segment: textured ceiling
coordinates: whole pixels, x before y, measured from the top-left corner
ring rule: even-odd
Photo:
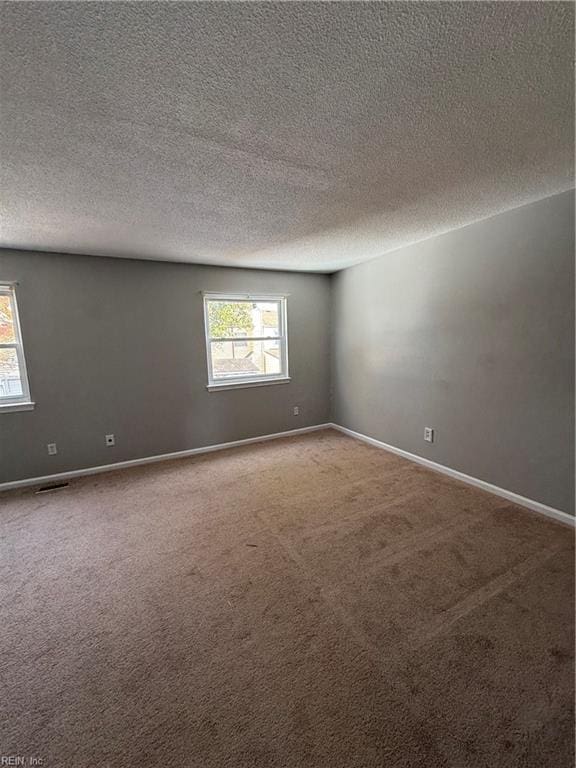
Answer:
[[[297,3],[14,2],[1,4],[0,246],[257,267],[331,271],[573,186],[573,4],[549,2]]]

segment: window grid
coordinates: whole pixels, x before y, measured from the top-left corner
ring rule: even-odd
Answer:
[[[263,384],[288,380],[288,359],[287,340],[286,295],[269,295],[204,294],[204,311],[208,376],[208,387],[219,387]],[[209,314],[210,304],[219,302],[230,304],[251,304],[253,307],[258,304],[275,304],[277,308],[278,329],[276,334],[264,335],[212,335]],[[213,344],[247,345],[260,342],[263,346],[265,342],[277,342],[279,353],[279,370],[271,374],[263,373],[259,371],[234,375],[234,373],[216,373],[214,369]]]
[[[13,284],[0,283],[0,296],[7,296],[11,312],[12,324],[14,335],[14,340],[7,342],[0,342],[0,350],[13,349],[15,352],[20,380],[21,394],[15,395],[5,394],[0,387],[0,406],[16,405],[30,402],[30,393],[20,325],[15,288]]]

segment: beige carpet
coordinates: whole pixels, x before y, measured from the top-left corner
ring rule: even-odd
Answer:
[[[568,528],[330,430],[198,457],[85,478],[56,494],[35,496],[30,490],[0,495],[1,561],[0,754],[43,758],[43,768],[122,768],[135,766],[320,768],[561,767],[573,766],[573,537]]]

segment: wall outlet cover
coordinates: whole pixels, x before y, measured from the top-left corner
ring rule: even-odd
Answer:
[[[56,455],[57,453],[57,447],[56,443],[49,443],[51,444],[47,444],[47,451],[49,455]]]
[[[433,443],[434,441],[434,429],[430,427],[425,427],[424,430],[424,439],[426,442]]]
[[[115,436],[112,434],[107,434],[105,440],[106,438],[106,444],[108,447],[116,445],[115,444]]]

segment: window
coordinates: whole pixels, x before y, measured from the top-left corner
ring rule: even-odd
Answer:
[[[286,296],[264,296],[204,294],[204,307],[208,366],[208,389],[257,385],[289,381],[288,374],[286,305]]]
[[[22,410],[33,405],[30,401],[30,396],[16,302],[15,289],[13,285],[0,283],[0,411],[7,410]]]

